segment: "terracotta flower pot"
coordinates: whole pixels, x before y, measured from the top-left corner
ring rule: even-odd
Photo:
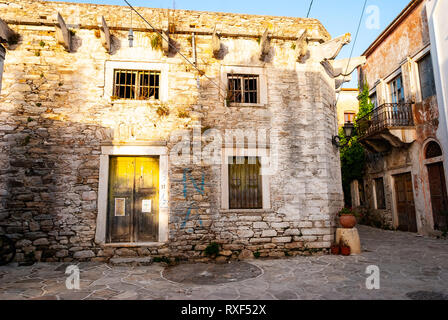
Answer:
[[[353,215],[341,215],[340,218],[340,223],[343,228],[353,228],[356,224],[356,217]]]
[[[338,255],[340,253],[340,249],[339,245],[332,245],[331,248],[331,254],[336,255]]]
[[[341,246],[340,248],[341,254],[345,256],[349,256],[351,254],[351,250],[349,246]]]

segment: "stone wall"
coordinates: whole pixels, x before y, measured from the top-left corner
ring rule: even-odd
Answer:
[[[337,129],[334,83],[319,62],[310,58],[299,64],[293,45],[299,30],[306,28],[310,33],[310,46],[317,46],[330,37],[319,22],[313,19],[283,18],[183,11],[170,12],[176,31],[170,35],[175,46],[189,58],[193,59],[192,32],[196,33],[195,37],[198,66],[208,77],[201,76],[199,89],[196,80],[199,74],[179,54],[171,53],[167,56],[160,50],[151,46],[154,35],[134,14],[133,23],[135,40],[132,48],[128,47],[129,9],[122,7],[59,3],[23,0],[0,3],[0,15],[20,37],[19,43],[9,47],[6,55],[0,104],[0,160],[1,232],[17,240],[17,261],[36,258],[45,261],[84,259],[103,261],[115,256],[150,255],[202,259],[204,248],[214,240],[221,245],[222,257],[280,256],[327,249],[331,244],[335,213],[342,207],[338,150],[330,142]],[[270,176],[270,208],[261,210],[222,210],[221,205],[221,165],[201,162],[181,165],[169,162],[169,238],[167,242],[150,244],[143,247],[113,247],[95,242],[98,208],[99,165],[102,146],[121,145],[164,145],[171,151],[176,143],[170,136],[177,130],[194,130],[203,130],[212,128],[223,132],[227,129],[265,129],[269,132],[277,132],[279,168],[275,175]],[[168,95],[165,101],[129,101],[115,100],[106,95],[107,61],[127,61],[161,63],[168,72]],[[266,76],[268,103],[262,106],[226,106],[222,88],[221,75],[223,66],[259,67]],[[56,41],[54,21],[58,10],[72,31],[72,52],[68,52]],[[110,55],[103,47],[97,21],[103,14],[113,34],[113,49]],[[216,60],[211,53],[211,32],[216,22],[220,27],[224,56]],[[159,9],[139,8],[144,16],[161,28],[169,12]],[[272,32],[269,55],[265,61],[259,60],[260,38],[266,28]],[[201,193],[191,182],[185,183],[185,174],[202,186]],[[160,114],[160,108],[168,108],[169,114]]]

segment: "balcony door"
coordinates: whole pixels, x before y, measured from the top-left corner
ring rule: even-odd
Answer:
[[[110,161],[108,203],[108,242],[112,243],[133,242],[154,242],[158,240],[158,220],[159,206],[158,202],[159,196],[159,161],[158,157],[111,157]]]
[[[397,104],[404,103],[405,101],[403,85],[402,77],[403,76],[399,75],[390,82],[390,84],[391,100],[393,104]]]
[[[398,229],[402,231],[417,232],[417,225],[415,207],[414,199],[413,194],[413,189],[412,178],[411,173],[407,173],[394,176],[395,191],[396,197],[396,205],[398,217]]]

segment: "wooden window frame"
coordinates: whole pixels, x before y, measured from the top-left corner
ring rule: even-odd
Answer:
[[[391,102],[396,104],[405,103],[406,100],[405,95],[403,83],[403,78],[401,73],[400,73],[389,82],[389,88],[390,92]],[[400,80],[400,86],[398,86],[398,80]],[[401,92],[400,93],[400,94],[397,93]]]
[[[260,79],[259,75],[255,74],[237,74],[227,73],[227,93],[228,91],[227,98],[230,103],[239,104],[259,104],[260,100]],[[256,80],[256,89],[246,89],[246,85],[245,80]],[[251,93],[255,93],[256,101],[246,101],[246,94],[247,92]],[[240,89],[236,89],[231,86],[232,80],[236,80],[240,82]],[[235,92],[240,92],[239,95],[241,97],[241,101],[237,101]]]

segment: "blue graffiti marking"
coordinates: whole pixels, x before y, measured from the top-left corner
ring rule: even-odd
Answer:
[[[203,172],[201,181],[200,188],[198,186],[195,179],[192,176],[190,170],[186,168],[183,172],[183,195],[186,201],[187,199],[188,194],[187,185],[187,175],[188,173],[188,177],[196,191],[201,195],[204,195],[205,178],[205,174]],[[192,207],[191,205],[187,208],[187,212],[184,220],[181,225],[181,228],[184,229],[188,220],[190,219],[191,212],[193,208]],[[199,215],[197,214],[196,214],[198,221],[199,219],[199,223],[201,226],[203,225]],[[192,204],[196,205],[195,201]]]

